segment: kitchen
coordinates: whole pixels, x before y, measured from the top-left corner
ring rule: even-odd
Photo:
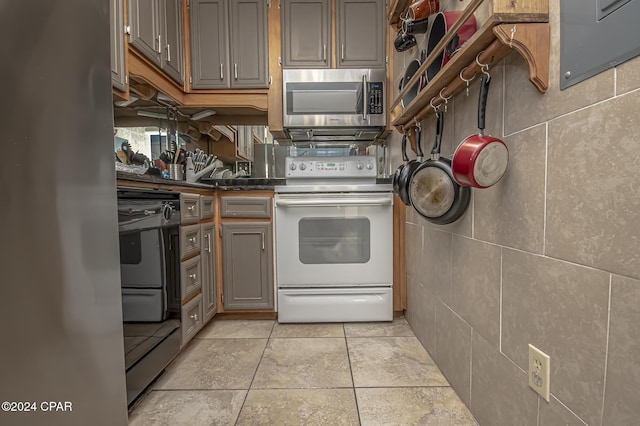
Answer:
[[[474,189],[465,214],[453,224],[435,225],[407,207],[405,220],[406,321],[479,424],[632,424],[638,416],[638,354],[632,349],[639,336],[632,325],[638,317],[638,190],[632,168],[639,160],[632,139],[637,130],[638,61],[631,59],[561,91],[560,85],[567,71],[561,71],[561,4],[549,1],[550,40],[548,89],[543,95],[529,80],[529,64],[515,53],[490,66],[492,81],[488,97],[487,134],[501,137],[509,149],[509,166],[503,178],[489,189]],[[95,56],[98,41],[77,37],[77,32],[92,34],[93,27],[106,28],[105,12],[83,2],[48,2],[39,13],[29,10],[32,32],[47,31],[46,36],[31,34],[7,52],[16,60],[6,67],[8,102],[4,128],[14,152],[27,153],[33,162],[13,162],[1,172],[10,208],[5,214],[11,247],[2,254],[8,283],[2,311],[7,314],[3,333],[12,349],[3,353],[5,371],[2,389],[3,400],[74,400],[73,413],[1,413],[3,424],[32,424],[81,424],[80,415],[91,413],[92,423],[125,424],[124,376],[115,385],[104,378],[107,371],[123,370],[123,358],[98,357],[122,346],[121,323],[109,313],[121,306],[118,269],[116,199],[113,165],[112,125],[95,117],[113,117],[113,95],[103,88],[89,98],[70,69],[83,69],[85,78],[107,80],[106,72],[88,73],[77,63],[77,51],[105,67],[108,59]],[[464,89],[447,101],[442,148],[443,156],[452,156],[458,143],[477,131],[475,119],[479,80],[470,82],[468,99]],[[280,108],[269,108],[271,90],[281,82],[274,78],[268,90],[239,89],[237,103],[265,113],[246,114],[246,122],[226,124],[266,125],[277,135]],[[532,344],[551,356],[551,396],[548,403],[528,387],[527,345]],[[389,69],[387,85],[394,92],[386,102],[391,107],[400,92],[396,90],[406,66],[427,44],[422,34],[416,47],[398,55],[392,44],[395,30],[388,38]],[[394,129],[386,138],[388,177],[402,162],[400,156],[401,134]],[[13,40],[12,23],[25,13],[26,6],[15,4],[3,8],[5,39]],[[231,93],[206,93],[206,105],[222,116]],[[422,120],[422,141],[432,141],[435,133],[433,113]],[[85,136],[97,128],[105,143],[87,143]],[[129,61],[129,74],[143,75],[141,61]],[[69,27],[67,18],[80,10],[86,18]],[[68,69],[40,66],[49,60],[68,64]],[[95,161],[67,161],[75,151]],[[176,89],[168,85],[162,93],[180,101]],[[25,318],[21,325],[8,325],[13,317]],[[99,41],[105,53],[109,44],[105,34]],[[84,104],[79,109],[62,99],[72,99]],[[269,51],[279,48],[270,33]],[[279,17],[281,11],[272,6],[267,13]],[[514,39],[526,31],[518,24]],[[51,43],[69,49],[45,49]],[[471,2],[454,2],[457,10]],[[29,300],[30,309],[24,309],[20,300]],[[339,48],[328,55],[339,58]]]

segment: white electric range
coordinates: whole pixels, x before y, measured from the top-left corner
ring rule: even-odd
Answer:
[[[393,273],[393,197],[391,184],[376,184],[377,168],[376,158],[372,156],[352,156],[348,157],[286,157],[286,185],[275,187],[276,280],[278,299],[278,322],[324,322],[391,321],[393,317],[392,277]]]

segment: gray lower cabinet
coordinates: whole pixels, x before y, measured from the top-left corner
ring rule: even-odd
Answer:
[[[124,12],[124,0],[110,0],[110,24],[111,46],[111,64],[112,86],[121,91],[126,91],[127,77],[125,67],[125,45]]]
[[[376,68],[385,67],[386,61],[385,34],[386,36],[385,5],[384,0],[336,0],[335,21],[335,57],[337,62],[332,66],[331,0],[284,0],[281,14],[282,30],[283,68]]]
[[[273,295],[273,264],[272,241],[272,224],[268,222],[236,222],[222,224],[223,292],[223,305],[225,310],[244,309],[270,309],[274,308]]]
[[[337,68],[367,68],[384,67],[386,61],[385,36],[386,32],[385,17],[385,5],[383,0],[336,0],[336,30]]]
[[[202,276],[203,312],[205,325],[215,314],[217,298],[216,291],[215,245],[214,234],[215,227],[214,223],[201,224],[202,245],[200,257]]]
[[[203,326],[203,299],[201,294],[199,294],[184,305],[182,306],[181,315],[181,348],[185,346],[197,333]]]
[[[330,68],[331,62],[331,0],[284,0],[281,11],[282,33],[282,62],[284,68]]]
[[[129,20],[131,32],[128,42],[153,63],[180,84],[184,83],[182,18],[181,0],[128,0],[129,8]]]
[[[191,52],[192,75],[191,88],[196,89],[239,88],[268,88],[268,41],[266,0],[192,0],[190,4]]]

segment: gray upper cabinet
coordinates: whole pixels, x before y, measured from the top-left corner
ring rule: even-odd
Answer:
[[[161,8],[161,20],[164,37],[162,40],[161,68],[176,81],[182,84],[184,81],[183,48],[182,43],[183,38],[181,4],[181,0],[162,0],[164,7]]]
[[[383,0],[337,0],[336,11],[336,30],[337,68],[369,68],[384,67],[386,62],[385,47],[385,12]]]
[[[223,286],[223,305],[225,310],[242,309],[270,309],[274,308],[273,295],[273,283],[272,224],[268,222],[245,222],[241,223],[222,223]]]
[[[331,0],[284,0],[281,12],[282,30],[282,60],[284,68],[330,68],[331,62]]]
[[[131,31],[129,43],[172,78],[180,84],[184,84],[184,73],[182,39],[182,17],[180,0],[129,0],[129,12]]]
[[[129,43],[145,56],[157,65],[160,66],[160,32],[159,27],[160,23],[159,14],[159,4],[158,0],[129,0],[129,22],[131,29]]]
[[[110,24],[111,46],[111,60],[112,86],[121,91],[126,91],[126,87],[125,52],[124,21],[124,0],[110,0]]]
[[[266,0],[192,0],[190,5],[191,31],[191,51],[192,77],[191,88],[196,89],[237,88],[268,88],[268,44]]]
[[[227,14],[227,2],[223,0],[191,0],[190,5],[191,57],[192,76],[191,87],[195,89],[216,88],[224,88],[229,87],[229,64]]]

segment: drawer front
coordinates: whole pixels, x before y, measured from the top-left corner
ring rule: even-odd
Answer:
[[[201,244],[201,229],[199,225],[191,225],[187,226],[180,226],[180,257],[185,258],[189,257],[200,252]]]
[[[199,295],[190,301],[181,308],[181,326],[182,342],[181,347],[185,345],[201,329],[203,324],[202,319],[202,295]]]
[[[200,218],[203,219],[210,218],[214,216],[214,196],[200,196]]]
[[[235,197],[221,196],[221,217],[264,218],[271,218],[271,198],[267,197]]]
[[[180,193],[180,202],[181,222],[182,224],[189,223],[197,223],[200,218],[200,196],[197,194],[190,194]]]
[[[181,262],[180,270],[181,282],[181,301],[186,299],[201,289],[202,285],[202,276],[200,256]]]

